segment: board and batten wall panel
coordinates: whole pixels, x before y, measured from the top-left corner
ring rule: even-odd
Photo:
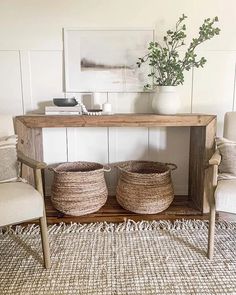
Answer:
[[[196,0],[192,1],[184,0],[177,1],[169,0],[164,1],[156,0],[145,1],[127,0],[114,1],[100,0],[71,0],[69,6],[66,1],[48,0],[36,1],[30,4],[28,0],[0,1],[0,83],[1,87],[0,98],[0,113],[22,114],[26,112],[43,110],[44,105],[54,97],[63,95],[63,65],[62,52],[63,48],[62,27],[122,28],[137,27],[155,27],[158,40],[163,37],[163,33],[168,29],[172,28],[178,18],[183,12],[188,15],[187,24],[187,43],[198,33],[198,29],[204,18],[218,15],[220,20],[219,25],[221,29],[221,35],[201,46],[201,54],[206,57],[208,61],[204,69],[195,69],[192,77],[192,72],[186,73],[185,84],[178,89],[182,100],[181,112],[198,112],[218,114],[218,134],[222,135],[222,127],[224,112],[236,110],[235,95],[235,71],[236,27],[232,25],[236,18],[235,0],[228,0],[227,4],[221,0]],[[50,164],[71,160],[84,159],[104,162],[112,162],[129,159],[145,159],[176,163],[179,167],[173,174],[175,193],[187,193],[188,168],[189,128],[133,128],[129,129],[111,128],[77,130],[73,128],[66,129],[43,129],[44,149],[44,160]],[[114,112],[151,112],[151,94],[109,93],[105,98],[112,103]],[[112,173],[107,177],[111,187],[115,187],[116,178]],[[87,8],[96,6],[96,10]]]
[[[24,109],[22,98],[21,73],[20,54],[18,50],[0,50],[0,113],[5,114],[19,115],[23,113]]]
[[[104,164],[108,163],[108,132],[107,128],[91,128],[93,127],[85,128],[67,128],[68,144],[68,161],[87,161],[100,162]],[[81,100],[85,104],[88,109],[92,107],[94,98],[93,98],[92,94],[87,93],[71,93],[67,96],[74,96],[77,100]],[[107,101],[107,93],[96,93],[97,97],[101,105]]]
[[[42,51],[36,50],[34,51],[30,51],[29,58],[30,69],[31,77],[31,94],[32,106],[31,111],[44,112],[45,105],[52,105],[52,97],[64,97],[63,88],[63,52],[54,50],[55,51]]]
[[[148,128],[115,128],[111,127],[113,128],[109,128],[109,163],[113,163],[131,160],[148,160]],[[151,113],[151,101],[149,93],[109,93],[108,97],[108,101],[112,104],[112,110],[116,113]],[[114,195],[116,187],[119,173],[116,167],[113,167],[111,171],[107,176],[107,181],[109,188],[109,192]]]
[[[28,109],[28,112],[44,112],[45,105],[51,105],[53,97],[64,97],[63,88],[63,77],[62,64],[63,56],[62,51],[44,51],[36,50],[34,51],[30,51],[28,55],[29,61],[28,65],[29,65],[31,96],[30,98],[31,102],[31,109]],[[66,128],[43,128],[43,138],[44,160],[48,165],[53,166],[59,163],[68,161],[67,146],[67,132]],[[45,173],[45,180],[46,194],[49,195],[53,177],[53,173],[48,170]]]
[[[57,166],[58,164],[69,161],[68,160],[67,147],[67,132],[66,128],[43,128],[43,143],[44,157],[44,161],[51,167]],[[51,186],[53,179],[53,172],[48,169],[46,169],[45,174],[45,191],[46,195],[50,195],[51,191]]]
[[[122,161],[133,160],[137,159],[142,160],[148,160],[148,128],[125,128],[109,128],[109,161],[110,163]],[[114,113],[151,113],[151,102],[149,93],[110,93],[108,96],[108,101],[112,104],[112,108]]]
[[[68,161],[72,162],[73,161],[84,161],[99,162],[104,164],[108,163],[108,143],[107,128],[91,128],[93,127],[85,128],[67,128],[68,136]]]
[[[108,128],[94,128],[90,127],[88,128],[67,128],[68,158],[68,162],[77,161],[83,161],[98,162],[103,164],[107,164],[109,160],[108,145]],[[68,94],[76,97],[76,99],[81,99],[87,108],[91,108],[93,104],[93,98],[91,94],[84,94],[74,93],[72,94]],[[107,101],[107,93],[96,93],[97,96],[101,105]]]
[[[236,51],[200,51],[199,55],[206,57],[207,61],[206,66],[202,69],[194,69],[193,82],[193,94],[192,111],[196,113],[212,113],[217,115],[217,132],[219,136],[223,136],[223,126],[224,116],[225,112],[233,110],[235,90],[235,73],[236,55]]]

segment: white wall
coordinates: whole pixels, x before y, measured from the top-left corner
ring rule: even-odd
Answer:
[[[236,34],[236,0],[181,0],[177,1],[171,0],[66,0],[0,0],[0,113],[22,114],[34,110],[42,110],[45,103],[54,97],[63,95],[62,32],[62,27],[155,27],[157,38],[162,35],[164,31],[174,25],[179,16],[184,13],[189,17],[187,20],[189,39],[193,38],[204,18],[218,15],[220,22],[221,32],[220,36],[201,46],[199,52],[209,60],[204,69],[187,72],[184,86],[179,87],[182,100],[182,112],[197,112],[218,114],[218,135],[222,134],[223,115],[226,111],[235,110],[235,88]],[[44,139],[45,161],[49,163],[55,163],[68,160],[91,160],[105,162],[129,159],[147,159],[174,162],[180,167],[174,174],[175,192],[180,194],[187,193],[189,128],[159,128],[153,129],[117,128],[79,129],[69,128],[44,130]],[[151,98],[149,94],[122,94],[110,93],[104,100],[108,99],[112,104],[115,112],[151,112]],[[112,187],[116,182],[114,178],[110,178],[109,182]]]

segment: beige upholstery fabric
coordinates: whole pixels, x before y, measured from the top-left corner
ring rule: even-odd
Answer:
[[[231,180],[222,180],[218,181],[218,184],[215,192],[215,196],[216,210],[219,211],[231,213],[236,213],[236,180]]]
[[[218,140],[218,148],[222,148],[220,152],[222,156],[222,163],[218,169],[222,172],[226,170],[231,174],[224,173],[218,176],[218,182],[217,187],[215,192],[215,196],[216,210],[219,211],[231,213],[236,213],[236,181],[235,177],[232,177],[232,171],[236,176],[236,158],[235,160],[236,152],[236,112],[229,112],[225,114],[224,125],[224,139]]]
[[[219,180],[224,179],[236,179],[236,142],[223,138],[216,138],[216,144],[221,156],[221,162],[219,166],[219,173],[218,178]]]
[[[17,179],[19,175],[19,165],[18,165],[16,148],[17,140],[17,136],[14,135],[6,137],[0,138],[0,183],[3,182],[13,181],[17,180]]]
[[[0,137],[9,136],[13,135],[14,133],[15,135],[13,121],[12,116],[8,115],[0,115]]]
[[[236,112],[228,112],[225,114],[224,125],[224,134],[223,136],[229,140],[234,141],[236,141]]]
[[[8,136],[0,137],[0,148],[8,146],[13,146],[15,147],[17,143],[17,135],[10,135],[12,136]]]
[[[16,223],[27,220],[34,219],[38,218],[43,216],[43,198],[38,191],[34,189],[31,185],[21,182],[14,182],[16,183],[10,182],[12,183],[4,183],[0,184],[0,226]]]

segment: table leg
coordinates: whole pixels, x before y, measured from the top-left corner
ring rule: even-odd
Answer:
[[[212,196],[213,192],[212,175],[213,172],[211,167],[209,167],[208,162],[215,150],[215,142],[214,140],[216,132],[216,119],[213,119],[207,126],[191,127],[190,132],[190,148],[189,171],[189,196],[190,200],[192,200],[196,207],[198,209],[205,213],[209,212],[208,198]]]

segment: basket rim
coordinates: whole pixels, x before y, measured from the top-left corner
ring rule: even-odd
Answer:
[[[165,163],[156,161],[140,160],[129,160],[131,161],[126,161],[122,163],[117,165],[117,166],[121,171],[122,172],[132,175],[141,176],[147,176],[151,177],[153,176],[169,174],[171,171],[172,169],[166,164],[170,164],[169,163]],[[132,163],[148,164],[152,164],[159,165],[165,168],[166,168],[166,170],[162,172],[146,173],[141,173],[129,171],[125,169],[127,166],[131,164],[132,166]]]
[[[54,168],[52,168],[53,171],[57,173],[70,174],[74,173],[78,174],[93,173],[104,170],[104,165],[100,163],[95,162],[83,161],[75,161],[71,162],[65,162],[58,165]],[[92,170],[82,171],[74,171],[58,170],[62,167],[66,167],[67,165],[68,169],[72,164],[76,165],[77,164],[85,164],[96,165],[98,168]]]

